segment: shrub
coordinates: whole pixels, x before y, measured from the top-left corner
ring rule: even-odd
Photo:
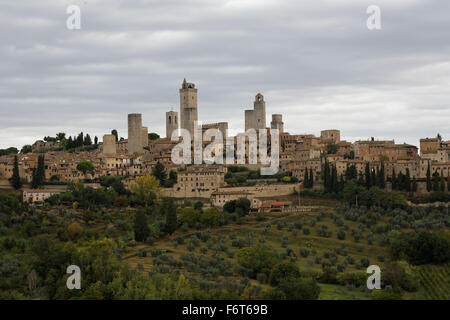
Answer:
[[[299,268],[294,263],[288,262],[283,262],[274,266],[270,274],[269,283],[273,286],[278,286],[283,279],[290,278],[299,278],[301,274]]]
[[[257,281],[261,283],[261,284],[265,284],[267,281],[267,275],[264,273],[258,273],[256,277]]]
[[[83,230],[82,226],[77,222],[72,222],[67,228],[67,237],[72,240],[76,238]]]
[[[345,230],[344,232],[341,228],[341,230],[339,230],[337,234],[337,238],[340,240],[345,240],[346,236]]]
[[[300,251],[300,255],[305,258],[309,256],[309,250],[305,248],[301,248]]]
[[[142,248],[138,250],[137,255],[137,256],[142,258],[147,256],[147,250],[146,250]]]
[[[284,278],[280,283],[278,287],[285,295],[287,300],[315,300],[319,298],[320,292],[320,288],[317,284],[313,279],[291,278]]]
[[[243,267],[249,270],[251,277],[255,277],[257,273],[263,272],[268,274],[272,268],[277,262],[278,259],[275,255],[269,248],[262,244],[254,245],[256,246],[240,249],[236,254],[236,259],[238,264]]]

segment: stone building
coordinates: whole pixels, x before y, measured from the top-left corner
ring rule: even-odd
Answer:
[[[116,156],[117,149],[116,144],[116,136],[111,134],[107,134],[103,136],[103,141],[102,148],[103,156],[107,158]]]
[[[424,154],[432,153],[436,153],[437,151],[440,147],[440,140],[437,138],[423,138],[421,139],[420,140],[420,153],[423,157]]]
[[[172,111],[168,111],[170,112],[166,112],[166,138],[171,139],[171,138],[173,131],[178,130],[178,112]]]
[[[266,105],[264,100],[264,96],[259,92],[255,97],[254,106],[253,110],[245,110],[245,132],[249,129],[253,129],[257,130],[266,128]]]
[[[127,148],[130,155],[136,154],[140,154],[143,152],[142,133],[142,115],[134,113],[128,115],[128,143]]]
[[[321,131],[321,138],[323,141],[323,142],[327,144],[328,143],[338,144],[340,141],[340,130],[332,129],[328,130],[325,130]]]
[[[216,191],[212,193],[210,199],[211,203],[213,206],[222,208],[225,204],[225,203],[233,200],[237,200],[242,198],[246,198],[250,200],[253,198],[253,193],[245,191],[229,191],[223,190],[225,191]]]
[[[142,133],[141,139],[142,147],[143,149],[147,147],[148,149],[149,143],[149,138],[148,136],[149,132],[148,127],[143,126],[141,129],[141,135]]]
[[[192,138],[194,133],[194,126],[196,121],[198,121],[197,91],[194,83],[188,83],[185,78],[179,91],[180,95],[180,125],[181,129],[185,129],[189,131]]]
[[[272,114],[271,130],[272,129],[278,129],[280,135],[283,133],[284,129],[284,124],[282,120],[282,115],[280,114]]]

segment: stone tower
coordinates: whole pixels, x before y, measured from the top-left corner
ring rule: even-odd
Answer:
[[[271,130],[272,129],[277,129],[279,130],[279,134],[282,134],[284,129],[284,124],[282,120],[282,115],[280,114],[272,114]]]
[[[192,138],[194,133],[194,123],[198,120],[197,99],[197,89],[195,88],[195,84],[186,82],[186,79],[184,79],[182,86],[183,87],[179,90],[180,94],[180,127],[183,129],[187,129],[190,133]]]
[[[265,129],[266,127],[266,107],[263,95],[259,93],[255,96],[254,107],[254,119],[255,129]]]
[[[109,134],[107,134],[103,136],[103,143],[102,148],[103,156],[106,157],[115,157],[116,153],[116,139],[115,135]]]
[[[250,129],[255,129],[254,118],[254,110],[245,110],[245,131],[246,131]]]
[[[166,138],[168,138],[170,139],[174,130],[178,130],[178,112],[172,111],[168,111],[170,112],[166,112]]]
[[[252,128],[256,130],[262,129],[266,129],[266,108],[264,98],[262,94],[258,93],[255,97],[254,106],[253,110],[245,110],[245,131]]]
[[[141,139],[142,144],[142,148],[150,146],[149,145],[148,140],[149,142],[148,133],[148,127],[143,126],[141,129],[142,136]]]
[[[129,114],[128,117],[128,153],[132,155],[133,154],[140,154],[143,152],[142,135],[142,114]]]

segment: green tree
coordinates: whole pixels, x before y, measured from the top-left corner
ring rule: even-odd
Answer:
[[[194,203],[194,209],[197,210],[201,211],[203,207],[203,203],[202,201],[198,201]]]
[[[331,173],[329,164],[327,159],[325,159],[325,161],[323,173],[323,177],[324,187],[326,192],[330,192],[331,188]]]
[[[40,155],[38,158],[38,163],[37,168],[34,168],[32,172],[32,177],[31,188],[35,189],[38,188],[44,184],[45,180],[45,160],[44,155]]]
[[[289,278],[299,278],[301,275],[300,271],[298,267],[295,263],[289,262],[281,262],[273,267],[271,271],[269,281],[272,286],[278,286],[284,279]]]
[[[80,161],[77,165],[77,170],[83,173],[83,174],[85,177],[87,173],[94,174],[94,168],[93,164],[89,161]]]
[[[313,188],[314,184],[314,176],[312,168],[310,168],[309,179],[309,184],[308,182],[309,188]]]
[[[304,279],[297,277],[299,278],[286,278],[281,281],[278,288],[285,293],[287,300],[318,300],[320,293],[320,288],[314,279]]]
[[[147,217],[143,211],[139,210],[136,214],[134,222],[134,228],[135,240],[139,242],[143,242],[144,241],[149,237],[150,233],[150,231],[147,220]]]
[[[111,134],[115,136],[116,140],[117,143],[119,141],[118,132],[116,129],[113,129],[111,132]]]
[[[258,244],[254,246],[241,249],[236,253],[236,260],[239,265],[249,270],[251,278],[255,278],[258,273],[264,273],[269,274],[272,268],[278,261],[278,259],[274,252],[272,252],[269,248],[262,244]]]
[[[337,170],[335,165],[332,166],[331,181],[331,186],[330,191],[334,192],[335,193],[339,192],[339,185],[338,181]]]
[[[441,177],[440,182],[440,191],[445,192],[446,186],[444,177]]]
[[[367,189],[370,189],[371,185],[372,187],[371,178],[371,172],[369,162],[367,162],[365,168],[365,185]]]
[[[413,177],[412,186],[412,190],[413,192],[417,192],[418,186],[417,181],[415,177]]]
[[[147,174],[148,175],[142,176],[137,178],[134,184],[131,185],[131,189],[135,194],[137,201],[144,205],[146,208],[156,202],[157,202],[160,196],[161,189],[160,187],[159,180],[155,177],[151,175]]]
[[[430,162],[428,162],[428,164],[426,176],[426,183],[427,191],[430,192],[432,190],[431,175]]]
[[[236,202],[236,211],[239,211],[242,215],[246,215],[249,213],[251,205],[250,200],[246,198],[239,198]]]
[[[409,168],[406,168],[406,174],[404,183],[405,185],[404,184],[404,189],[409,192],[411,191],[411,181]]]
[[[88,146],[92,145],[92,140],[89,134],[85,134],[87,135],[85,136],[83,144],[86,146]]]
[[[156,140],[160,138],[160,136],[156,133],[149,133],[148,136],[149,140]]]
[[[13,176],[12,174],[11,183],[12,187],[17,190],[21,188],[22,186],[21,177],[20,179],[18,163],[18,158],[19,157],[15,156],[14,159]]]
[[[167,173],[163,164],[162,164],[158,161],[157,163],[152,170],[152,175],[157,178],[160,182],[160,185],[164,186],[165,183],[167,178]]]
[[[225,203],[223,208],[225,212],[231,213],[235,212],[236,208],[236,200],[232,200],[230,201],[229,201]]]
[[[168,198],[164,198],[163,201],[163,208],[165,216],[166,222],[166,233],[171,234],[176,231],[177,227],[178,227],[177,216],[176,208],[173,199]]]
[[[304,180],[303,185],[306,188],[310,188],[309,183],[309,177],[308,170],[309,169],[305,168]]]
[[[32,146],[30,145],[26,145],[24,146],[23,146],[20,152],[20,153],[24,154],[33,152],[32,151]]]
[[[327,154],[337,154],[338,149],[338,145],[333,143],[328,143],[327,146]]]
[[[435,173],[433,175],[433,191],[439,191],[440,179],[439,173],[436,170]]]
[[[379,173],[378,180],[378,184],[380,188],[385,189],[386,187],[385,171],[385,167],[384,162],[381,162],[381,167]]]

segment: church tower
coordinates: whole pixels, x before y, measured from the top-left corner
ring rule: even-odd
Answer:
[[[182,84],[182,88],[179,90],[180,94],[180,125],[181,129],[187,129],[190,133],[192,138],[194,133],[194,123],[198,120],[197,97],[197,89],[195,88],[195,84],[187,82],[185,78]]]

